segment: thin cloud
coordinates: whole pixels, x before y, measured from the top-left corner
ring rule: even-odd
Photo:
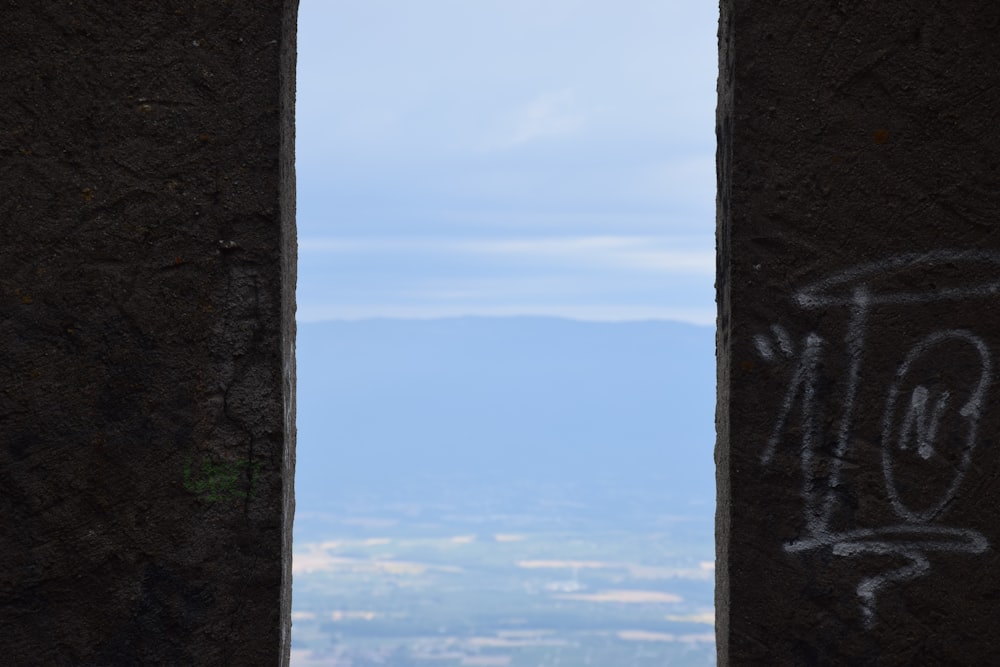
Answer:
[[[653,272],[712,274],[715,270],[715,253],[707,250],[686,250],[671,247],[671,241],[652,237],[603,236],[584,237],[532,239],[478,243],[468,246],[468,252],[514,256],[533,257],[543,261],[601,266],[612,268]]]
[[[474,304],[452,305],[428,304],[299,304],[296,319],[301,322],[311,322],[333,320],[360,320],[378,318],[405,319],[430,319],[460,317],[506,317],[521,316],[554,317],[591,322],[610,322],[668,320],[704,326],[715,324],[716,313],[714,307],[701,307],[685,308],[679,307],[606,304],[602,305],[582,304],[523,304],[514,303],[506,305],[480,305]]]
[[[515,113],[515,129],[507,144],[514,146],[547,137],[573,135],[584,127],[584,117],[577,112],[575,95],[571,89],[547,93],[539,96]]]
[[[431,239],[389,238],[373,239],[307,238],[300,241],[299,248],[302,253],[343,253],[360,254],[459,255],[489,257],[509,262],[529,262],[533,265],[590,267],[627,271],[713,275],[715,270],[715,252],[705,248],[703,243],[696,248],[689,248],[692,240],[637,236],[605,236],[523,238],[515,239]]]

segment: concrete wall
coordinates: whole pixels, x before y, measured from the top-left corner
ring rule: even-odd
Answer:
[[[0,28],[0,485],[0,637],[4,664],[87,665],[189,664],[262,665],[287,663],[290,604],[290,539],[294,442],[294,291],[295,271],[293,137],[295,0],[127,1],[3,0]]]
[[[718,562],[717,610],[720,665],[1000,665],[1000,634],[996,633],[1000,580],[1000,168],[1000,6],[994,2],[922,3],[876,0],[814,2],[723,0],[720,28],[718,241],[719,245]]]

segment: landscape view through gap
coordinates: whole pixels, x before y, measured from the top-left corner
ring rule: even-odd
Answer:
[[[570,0],[426,0],[300,0],[297,129],[299,261],[298,314],[298,443],[294,537],[292,666],[296,667],[394,666],[631,667],[715,665],[714,610],[714,126],[717,8],[701,2]]]

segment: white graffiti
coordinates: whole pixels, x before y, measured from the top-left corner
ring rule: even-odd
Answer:
[[[940,525],[970,468],[994,368],[990,351],[984,340],[969,330],[945,328],[928,333],[912,343],[902,356],[886,394],[881,425],[856,424],[857,405],[863,390],[870,401],[872,388],[865,375],[865,349],[879,334],[878,317],[902,318],[900,307],[987,298],[1000,295],[1000,280],[970,281],[968,275],[1000,276],[1000,253],[950,250],[928,253],[900,255],[884,261],[860,265],[811,284],[793,295],[793,302],[804,310],[828,313],[845,312],[847,325],[843,340],[844,377],[837,384],[839,414],[827,429],[823,410],[828,403],[821,394],[825,363],[838,351],[821,333],[809,332],[797,346],[786,329],[776,324],[752,341],[759,356],[769,362],[795,364],[771,434],[759,458],[763,465],[771,464],[790,429],[795,433],[801,460],[804,537],[784,546],[787,553],[801,553],[824,549],[839,557],[891,556],[903,561],[900,567],[863,578],[856,588],[864,623],[869,629],[876,623],[877,595],[890,585],[928,575],[932,568],[930,553],[981,554],[991,548],[985,536],[975,529]],[[881,443],[881,462],[884,497],[897,521],[886,525],[845,528],[843,516],[834,521],[838,504],[843,501],[845,464],[854,453],[861,430]],[[948,482],[936,498],[920,497],[920,507],[911,506],[897,479],[898,468],[914,457],[938,470]],[[967,349],[960,372],[961,386],[948,386],[945,380],[917,384],[916,366],[934,363],[947,366],[956,349]],[[912,288],[927,271],[949,278],[948,283]],[[797,407],[798,429],[792,428]]]

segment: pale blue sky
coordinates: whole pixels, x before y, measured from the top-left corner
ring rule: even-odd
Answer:
[[[470,315],[550,315],[589,320],[672,319],[708,324],[714,322],[714,125],[717,6],[700,0],[301,0],[299,30],[297,163],[300,249],[299,320]]]

